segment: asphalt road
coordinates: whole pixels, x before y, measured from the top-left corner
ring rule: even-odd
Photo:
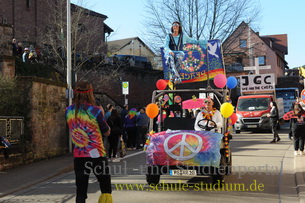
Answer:
[[[272,138],[271,133],[257,133],[243,132],[240,134],[233,134],[233,139],[231,142],[233,161],[232,174],[226,177],[222,187],[218,188],[208,187],[208,185],[211,181],[209,177],[176,177],[165,175],[161,177],[161,183],[156,187],[151,187],[146,184],[145,173],[145,153],[137,151],[123,159],[120,163],[110,163],[114,174],[112,177],[113,191],[113,198],[115,203],[147,203],[158,202],[162,203],[203,202],[261,202],[298,202],[296,185],[295,180],[294,159],[291,149],[292,141],[288,140],[287,129],[279,131],[282,139],[279,143],[271,144],[269,143]],[[73,172],[69,172],[22,190],[8,196],[1,198],[0,202],[75,202],[75,184]],[[99,195],[99,187],[93,175],[90,179],[90,183],[88,191],[88,202],[97,202]]]

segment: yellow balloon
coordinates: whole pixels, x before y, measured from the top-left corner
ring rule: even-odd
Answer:
[[[220,108],[220,111],[222,115],[226,118],[230,117],[233,113],[234,112],[234,108],[232,104],[227,102],[225,103],[223,103]]]

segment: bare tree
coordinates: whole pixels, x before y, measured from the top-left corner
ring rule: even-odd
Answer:
[[[152,46],[155,51],[162,47],[164,38],[170,31],[172,22],[179,21],[183,28],[184,33],[193,38],[198,39],[219,39],[223,41],[231,35],[239,24],[243,21],[248,23],[252,22],[256,22],[259,17],[260,11],[258,0],[158,0],[154,1],[148,0],[146,2],[147,14],[146,19],[143,23],[146,29],[146,41],[150,42],[151,48]]]
[[[101,67],[105,65],[105,60],[107,48],[107,44],[103,40],[102,36],[104,33],[104,24],[103,22],[105,19],[103,15],[73,4],[71,4],[71,24],[72,58],[72,70],[79,76],[78,80],[86,79],[90,75],[90,72],[94,72],[101,69]],[[66,37],[66,0],[48,0],[51,13],[47,23],[45,29],[40,31],[40,35],[37,41],[44,46],[44,57],[48,63],[52,64],[55,69],[65,78],[66,74],[66,52],[67,48]],[[103,83],[107,83],[107,81],[114,77],[119,77],[119,71],[117,71],[120,67],[116,66],[108,70],[108,74],[104,78],[102,74],[98,74],[99,78]],[[78,2],[81,6],[82,1]]]

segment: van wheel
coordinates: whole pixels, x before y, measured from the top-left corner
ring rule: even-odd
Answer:
[[[146,175],[146,180],[148,184],[148,185],[157,184],[159,183],[160,179],[160,175]]]
[[[212,175],[212,182],[213,186],[214,184],[218,184],[219,182],[220,186],[224,181],[224,175],[216,174],[218,175]]]

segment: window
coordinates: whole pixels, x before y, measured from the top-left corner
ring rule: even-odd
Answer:
[[[262,65],[266,65],[266,63],[265,56],[259,56],[258,58],[258,62],[260,66]]]
[[[247,46],[247,41],[245,40],[240,40],[240,48],[246,48]]]
[[[50,33],[52,29],[50,26],[45,26],[45,33]]]
[[[26,7],[29,8],[30,6],[30,0],[26,0]]]
[[[78,31],[81,33],[85,33],[86,31],[85,25],[83,24],[78,24]]]
[[[242,58],[241,57],[237,57],[236,59],[236,63],[242,64]]]

